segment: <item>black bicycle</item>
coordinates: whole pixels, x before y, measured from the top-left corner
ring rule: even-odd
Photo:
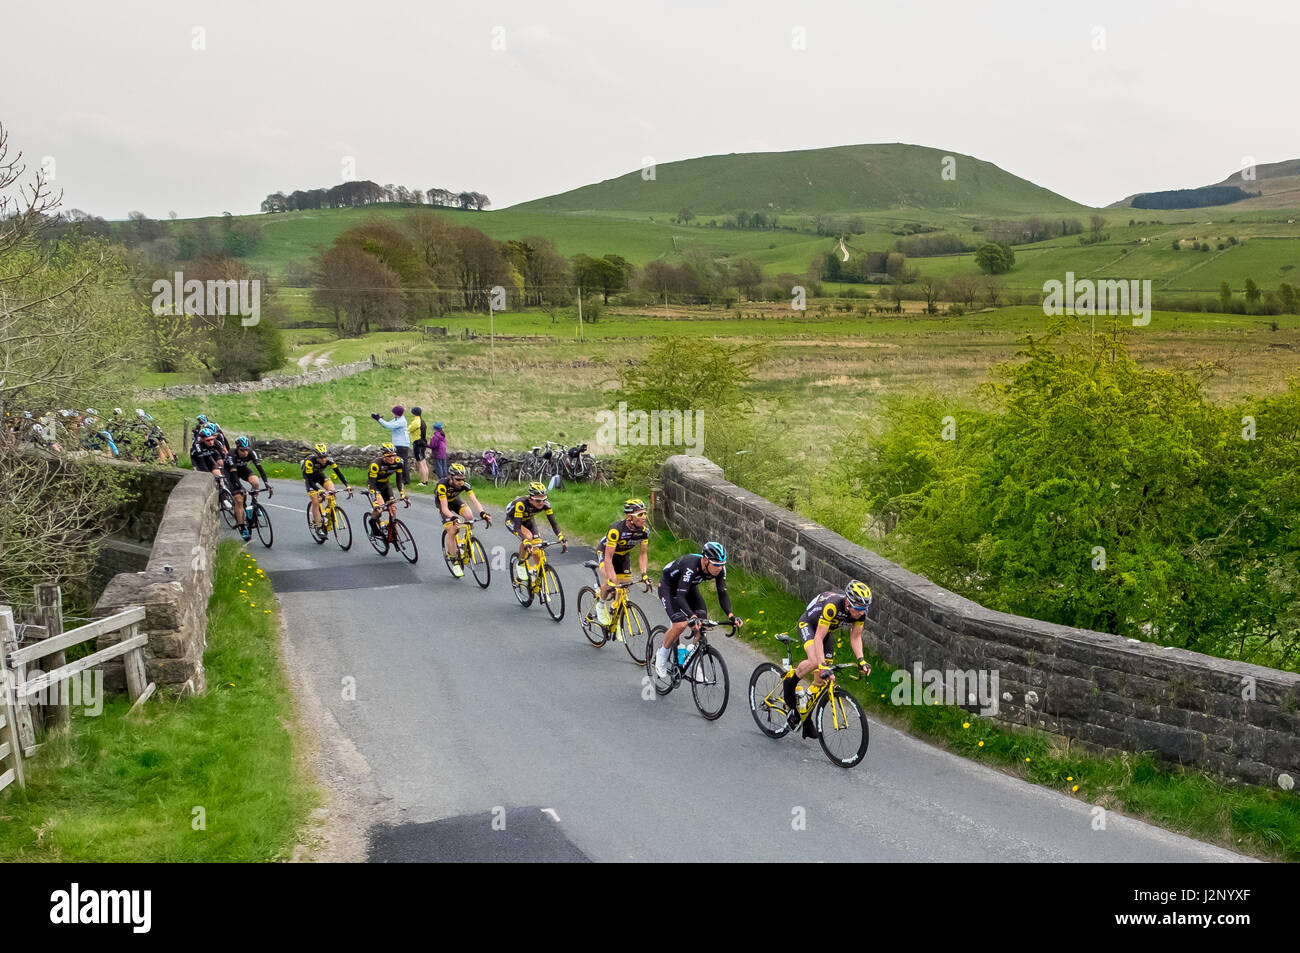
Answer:
[[[667,678],[659,678],[656,669],[656,657],[667,630],[662,624],[651,630],[646,650],[646,670],[657,695],[666,696],[683,681],[690,682],[696,708],[707,720],[716,720],[724,713],[729,697],[729,680],[725,663],[720,653],[708,643],[707,630],[730,623],[701,619],[693,645],[683,645],[684,631],[669,659]],[[731,624],[726,637],[732,637],[737,629]]]
[[[250,489],[241,492],[244,498],[245,514],[245,525],[250,527],[250,531],[256,531],[259,539],[266,548],[271,548],[273,541],[273,530],[269,513],[257,499],[259,489]]]
[[[367,536],[372,546],[379,555],[386,556],[390,548],[394,548],[410,563],[414,564],[418,559],[418,548],[409,529],[403,521],[395,516],[389,516],[386,522],[377,518],[377,514],[387,516],[387,503],[377,510],[372,507],[372,512],[365,515],[363,519]],[[410,505],[408,500],[405,505]]]

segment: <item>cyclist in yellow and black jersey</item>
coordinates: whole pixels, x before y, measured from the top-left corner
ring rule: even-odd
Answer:
[[[638,550],[640,578],[644,591],[648,592],[651,586],[648,574],[648,542],[647,513],[645,503],[639,499],[629,499],[624,504],[624,518],[612,524],[597,548],[597,558],[600,563],[601,591],[596,607],[596,618],[603,626],[610,622],[608,603],[612,596],[612,584],[621,577],[629,577],[631,554],[634,549]]]
[[[478,515],[482,515],[490,528],[492,521],[491,514],[486,512],[475,496],[471,486],[467,481],[468,471],[463,464],[455,463],[448,466],[448,476],[436,485],[436,495],[444,526],[444,546],[447,557],[452,563],[452,573],[461,578],[465,573],[460,565],[456,544],[456,523],[457,519],[472,520],[475,516],[470,507],[471,502]]]
[[[372,534],[379,534],[379,513],[386,502],[390,518],[396,518],[396,503],[390,481],[395,475],[398,495],[408,509],[410,502],[405,492],[405,469],[394,445],[390,442],[381,445],[381,455],[369,464],[367,479],[367,490],[371,499],[373,512],[367,516]]]
[[[311,514],[310,518],[313,527],[319,528],[321,521],[321,492],[333,491],[333,482],[328,478],[331,468],[348,492],[348,499],[352,497],[352,488],[338,465],[329,454],[327,444],[319,443],[313,446],[313,452],[304,459],[300,467],[310,499]]]
[[[807,658],[786,673],[783,692],[789,711],[790,726],[794,727],[799,721],[796,690],[799,679],[815,669],[813,684],[822,687],[830,671],[836,645],[837,630],[850,625],[850,643],[862,674],[869,675],[872,667],[864,659],[863,626],[872,598],[870,588],[861,581],[851,580],[843,592],[824,591],[808,603],[798,622],[798,630]],[[806,724],[805,733],[811,733],[812,728]]]
[[[519,563],[516,574],[519,581],[524,583],[529,579],[525,568],[526,550],[525,542],[538,536],[535,519],[536,515],[546,515],[563,551],[567,551],[567,545],[564,534],[559,530],[552,508],[547,498],[546,486],[538,481],[529,484],[529,494],[514,498],[506,507],[506,528],[521,540],[519,551]]]

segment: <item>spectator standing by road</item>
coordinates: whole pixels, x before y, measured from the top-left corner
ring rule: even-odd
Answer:
[[[422,418],[422,409],[417,406],[412,408],[412,412],[408,425],[408,431],[411,437],[414,457],[418,464],[420,473],[420,485],[425,486],[428,482],[428,466],[426,459],[428,444],[428,430],[427,425]]]
[[[446,482],[448,471],[446,440],[442,422],[435,422],[434,431],[430,439],[430,447],[433,453],[437,475],[440,481]]]
[[[409,482],[409,460],[411,452],[411,445],[407,421],[404,417],[404,406],[396,405],[392,408],[393,420],[384,420],[380,414],[372,413],[370,417],[380,424],[391,432],[391,440],[402,462],[403,476],[403,483]]]

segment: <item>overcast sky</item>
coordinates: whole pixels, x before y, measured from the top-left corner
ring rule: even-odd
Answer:
[[[1100,206],[1140,191],[1209,184],[1240,168],[1246,155],[1261,163],[1300,157],[1296,0],[1261,0],[1233,5],[1185,0],[943,0],[915,3],[855,0],[458,3],[316,0],[302,3],[174,0],[7,3],[0,66],[0,120],[32,166],[50,158],[66,205],[116,219],[135,209],[154,217],[255,212],[267,192],[336,185],[353,157],[355,177],[423,189],[482,190],[500,208],[639,169],[648,155],[660,163],[703,155],[901,141],[973,155],[1080,202]]]

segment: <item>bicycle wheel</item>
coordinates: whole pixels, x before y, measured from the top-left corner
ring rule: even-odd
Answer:
[[[595,618],[595,606],[598,599],[598,592],[593,587],[585,586],[579,590],[577,598],[577,610],[580,627],[588,640],[594,647],[600,647],[604,645],[608,638],[606,631]]]
[[[367,536],[374,550],[381,556],[387,556],[389,546],[386,528],[377,525],[373,514],[367,514],[363,520]]]
[[[832,693],[826,693],[815,714],[817,730],[823,751],[831,761],[846,769],[859,763],[865,755],[869,742],[869,727],[865,716],[857,702],[847,691],[836,685]]]
[[[725,710],[729,697],[729,682],[727,670],[721,654],[710,645],[695,653],[695,659],[691,667],[692,692],[697,709],[708,720],[715,720],[721,716]]]
[[[662,645],[666,630],[665,626],[660,625],[652,628],[647,642],[645,668],[657,694],[662,696],[670,693],[676,685],[676,660],[670,652],[667,677],[662,679],[658,677],[655,665],[655,660],[658,649]]]
[[[749,703],[753,717],[759,729],[770,738],[780,738],[790,731],[787,720],[789,710],[784,700],[783,691],[784,674],[778,665],[768,662],[758,665],[752,674],[749,685]]]
[[[233,529],[236,527],[233,498],[229,491],[225,489],[220,489],[218,497],[218,507],[225,523],[228,528]]]
[[[254,509],[254,519],[258,536],[265,548],[271,548],[273,541],[273,529],[269,515],[261,503],[256,503]]]
[[[508,570],[513,591],[517,600],[521,606],[526,608],[531,605],[534,596],[529,582],[525,581],[521,582],[517,577],[520,561],[517,553],[512,553],[510,559]]]
[[[490,581],[490,565],[487,560],[484,550],[477,539],[471,539],[470,544],[471,553],[470,568],[476,581],[482,589],[488,588]]]
[[[394,517],[393,524],[394,546],[409,563],[413,564],[418,561],[418,548],[409,529],[402,520]]]
[[[646,661],[646,650],[650,629],[647,617],[639,606],[629,601],[626,608],[627,610],[621,621],[620,628],[626,650],[637,665],[644,665]]]
[[[341,508],[335,507],[332,530],[337,543],[343,551],[349,550],[352,543],[352,533],[349,519],[345,511]]]
[[[327,537],[327,534],[323,527],[318,528],[312,524],[311,504],[309,500],[306,511],[307,523],[310,535],[317,544],[323,543]]]
[[[509,471],[509,464],[500,462],[499,461],[496,474],[492,477],[495,487],[502,487],[510,480]]]
[[[547,564],[543,571],[539,596],[553,620],[558,623],[563,620],[565,609],[565,597],[561,582],[555,570]]]

